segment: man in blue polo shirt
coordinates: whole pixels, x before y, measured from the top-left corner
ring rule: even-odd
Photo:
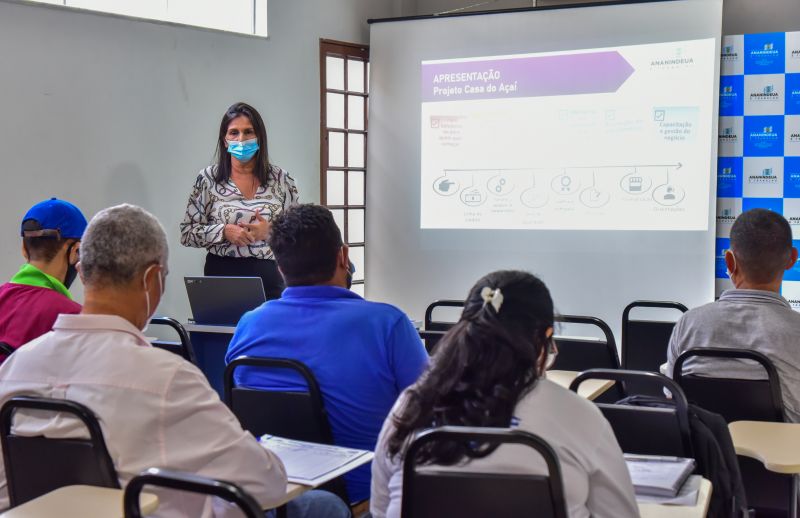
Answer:
[[[15,349],[51,330],[54,323],[59,314],[78,314],[82,306],[72,300],[69,289],[77,274],[78,251],[83,233],[87,226],[86,218],[77,207],[66,201],[53,198],[34,205],[24,216],[21,224],[22,248],[26,262],[9,282],[0,286],[0,340]],[[6,358],[2,355],[0,361]]]
[[[300,361],[310,368],[319,383],[336,445],[373,450],[383,422],[402,390],[415,382],[427,365],[428,357],[418,334],[405,313],[390,305],[366,301],[348,289],[351,281],[347,246],[343,244],[340,232],[329,209],[314,205],[298,205],[287,210],[273,221],[269,243],[287,286],[280,299],[270,300],[241,318],[226,355],[227,364],[239,356],[288,358]],[[302,382],[285,372],[259,372],[242,368],[237,370],[236,384],[271,390],[303,390]],[[352,502],[368,499],[370,488],[370,466],[366,465],[346,475],[348,495]]]

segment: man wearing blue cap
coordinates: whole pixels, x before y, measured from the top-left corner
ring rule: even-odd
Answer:
[[[81,238],[87,225],[87,220],[78,208],[69,202],[53,198],[34,205],[25,215],[21,224],[22,252],[27,262],[10,281],[0,287],[0,340],[15,349],[49,331],[59,314],[78,314],[82,307],[72,299],[68,289],[77,275],[76,265],[79,259],[78,250]],[[6,357],[0,356],[0,361]]]

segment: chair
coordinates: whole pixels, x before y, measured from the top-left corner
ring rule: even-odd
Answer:
[[[676,359],[673,370],[673,379],[683,390],[689,401],[703,408],[721,415],[728,423],[741,420],[768,421],[785,421],[780,384],[777,370],[769,359],[763,354],[753,350],[726,348],[698,348],[685,351]],[[696,357],[751,360],[762,366],[767,374],[767,380],[737,379],[683,374],[683,365],[688,359]]]
[[[559,351],[552,369],[575,371],[579,372],[593,368],[610,369],[619,369],[620,365],[614,336],[609,326],[601,319],[589,316],[559,315],[554,319],[558,322],[594,326],[600,329],[605,337],[605,341],[589,340],[577,337],[554,337]]]
[[[267,434],[298,440],[327,444],[333,444],[333,439],[319,386],[312,372],[301,362],[288,359],[244,357],[234,359],[226,368],[224,375],[224,401],[239,419],[243,427],[257,437]],[[273,391],[236,386],[234,380],[235,370],[242,367],[270,370],[280,369],[294,371],[306,382],[307,392]]]
[[[226,367],[224,375],[224,402],[237,417],[245,430],[249,431],[256,437],[268,434],[296,440],[326,444],[334,444],[333,437],[318,382],[309,368],[299,361],[288,359],[245,357],[238,357]],[[234,380],[235,370],[242,367],[271,370],[278,369],[293,371],[303,379],[308,389],[304,392],[274,391],[236,386]],[[338,478],[321,487],[338,495],[346,502],[350,502],[342,478]]]
[[[435,347],[444,335],[445,335],[446,331],[438,331],[418,330],[419,335],[429,355],[433,354]]]
[[[15,349],[7,343],[3,342],[0,342],[0,355],[4,355],[9,356],[13,353],[14,353]]]
[[[423,431],[416,435],[405,455],[403,470],[402,518],[438,518],[444,516],[457,516],[461,518],[483,518],[489,516],[500,518],[535,516],[539,518],[567,518],[560,464],[555,451],[543,440],[537,436],[523,431],[498,428],[480,428],[447,426]],[[454,441],[463,445],[465,452],[476,443],[503,444],[520,444],[531,448],[540,454],[547,463],[548,475],[465,472],[456,468],[443,467],[439,470],[427,465],[421,470],[417,470],[417,453],[425,446],[438,441]]]
[[[466,303],[462,300],[437,300],[430,304],[426,309],[424,320],[424,331],[420,331],[420,334],[423,339],[427,352],[432,353],[435,347],[445,332],[446,332],[456,323],[451,321],[439,321],[433,319],[433,314],[436,309],[446,307],[459,308],[463,308]],[[428,332],[434,332],[438,334],[429,333],[429,335]],[[425,331],[425,336],[422,335]]]
[[[652,392],[660,392],[664,398],[663,389],[669,390],[675,403],[675,409],[601,403],[596,403],[610,424],[623,452],[627,453],[689,457],[694,458],[689,426],[688,405],[686,398],[679,386],[672,380],[661,374],[627,370],[591,369],[578,375],[569,386],[574,393],[582,382],[589,379],[613,380],[624,385],[627,394],[631,394],[630,390],[631,382],[652,387]]]
[[[424,329],[427,331],[448,331],[454,324],[454,322],[442,321],[433,320],[433,313],[437,308],[446,307],[450,307],[463,308],[466,303],[462,300],[436,300],[427,307],[424,318]]]
[[[630,319],[631,311],[638,308],[656,308],[677,310],[685,313],[689,309],[679,302],[638,300],[631,303],[624,309],[622,317],[621,346],[621,365],[622,369],[655,372],[659,372],[660,365],[666,362],[668,345],[675,323],[670,321],[640,320]],[[646,387],[633,382],[630,387],[634,392],[657,396],[660,394],[648,392]]]
[[[114,488],[120,488],[115,468],[107,449],[99,422],[91,410],[81,404],[66,400],[29,397],[15,397],[6,402],[0,410],[0,438],[11,506],[17,506],[63,486],[80,484]],[[89,439],[56,439],[39,436],[30,437],[12,434],[11,429],[14,415],[17,410],[47,411],[67,414],[80,420],[89,432]]]
[[[785,418],[778,372],[770,360],[763,354],[752,350],[725,348],[698,348],[685,351],[676,359],[673,370],[673,377],[676,383],[681,386],[689,401],[707,410],[720,414],[728,423],[741,420],[784,422]],[[792,491],[792,476],[777,474],[766,470],[760,461],[739,455],[739,465],[749,504],[763,514],[766,510],[777,510],[777,514],[785,514],[788,510],[787,502]],[[688,359],[697,357],[727,359],[742,359],[756,362],[765,369],[767,380],[737,379],[683,374],[683,366]]]
[[[254,498],[244,490],[234,483],[203,477],[191,474],[151,468],[131,479],[125,489],[123,500],[125,518],[142,518],[143,515],[139,506],[140,494],[145,486],[153,486],[208,495],[217,497],[237,505],[246,518],[264,518],[264,512]]]
[[[179,338],[179,342],[159,340],[153,341],[152,344],[154,347],[168,351],[178,355],[190,362],[196,365],[197,361],[189,335],[183,326],[175,319],[168,317],[155,317],[150,322],[151,324],[167,326],[175,330]]]

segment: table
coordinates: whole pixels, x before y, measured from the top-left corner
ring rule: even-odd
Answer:
[[[578,394],[589,400],[594,400],[610,388],[615,382],[611,380],[590,379],[581,383],[578,389]],[[579,372],[558,370],[548,370],[546,376],[547,379],[563,387],[568,389],[573,380],[578,376]]]
[[[697,502],[695,506],[685,506],[665,505],[650,503],[638,503],[639,510],[641,518],[705,518],[708,511],[712,489],[710,481],[704,478],[701,483]]]
[[[791,474],[794,478],[790,506],[790,516],[797,518],[798,476],[800,472],[800,424],[779,422],[743,421],[738,421],[729,424],[729,428],[735,449],[737,454],[753,458],[762,462],[767,470],[784,474]]]
[[[195,354],[198,368],[205,374],[212,388],[216,390],[222,399],[223,396],[223,382],[225,366],[225,356],[230,342],[235,331],[235,326],[227,326],[205,325],[187,322],[182,324],[190,336]]]
[[[104,518],[123,517],[123,489],[118,489],[81,485],[74,485],[60,488],[0,514],[0,518],[34,518],[53,517],[57,516],[61,518]],[[156,495],[144,492],[140,495],[140,507],[144,514],[150,514],[157,509],[159,501]]]

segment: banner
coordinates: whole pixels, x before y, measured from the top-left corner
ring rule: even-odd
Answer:
[[[733,286],[727,276],[724,255],[730,244],[729,236],[732,223],[741,212],[758,207],[766,208],[783,214],[792,226],[794,245],[800,249],[800,32],[724,36],[722,41],[719,116],[719,137],[717,203],[716,276],[717,295]],[[781,292],[795,310],[800,310],[800,265],[785,273]]]

